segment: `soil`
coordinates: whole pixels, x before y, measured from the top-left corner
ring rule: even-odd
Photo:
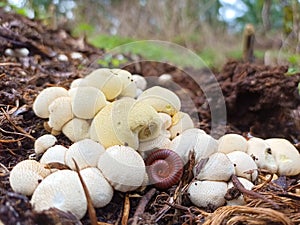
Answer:
[[[30,20],[19,15],[7,13],[0,9],[0,182],[0,219],[5,224],[58,224],[89,224],[89,217],[85,216],[80,222],[73,215],[54,209],[39,213],[33,211],[27,197],[13,192],[9,185],[9,171],[19,162],[27,158],[34,153],[33,146],[35,138],[47,133],[43,126],[44,120],[35,116],[32,110],[32,104],[35,98],[42,89],[51,86],[60,86],[68,88],[73,80],[84,76],[96,66],[95,61],[105,52],[87,44],[83,38],[73,38],[66,30],[52,30],[45,26],[41,22]],[[213,135],[217,137],[224,133],[238,133],[245,136],[250,135],[264,138],[273,137],[283,137],[288,139],[296,145],[300,139],[300,97],[297,86],[300,81],[300,73],[292,76],[285,75],[289,67],[283,66],[271,67],[260,64],[253,64],[236,61],[229,61],[220,69],[215,69],[214,74],[218,82],[218,86],[207,78],[211,71],[206,69],[198,70],[188,68],[181,70],[174,66],[164,63],[135,60],[140,56],[126,55],[127,64],[123,67],[133,73],[141,74],[146,77],[152,76],[156,77],[166,73],[172,75],[173,80],[180,88],[164,83],[166,87],[170,86],[183,99],[182,106],[183,111],[188,112],[194,120],[196,126],[210,133],[211,129],[211,107],[218,111],[222,106],[218,99],[208,99],[199,87],[199,83],[204,83],[211,96],[220,87],[224,97],[227,115],[225,120],[217,121],[220,125]],[[165,191],[157,190],[153,191],[152,187],[130,193],[130,203],[129,218],[133,221],[134,214],[138,207],[141,197],[152,194],[146,209],[141,212],[138,224],[154,224],[155,219],[160,224],[180,224],[184,222],[203,223],[216,213],[213,208],[201,209],[192,206],[184,194],[171,207],[167,204],[189,180],[190,169],[187,164],[182,183]],[[299,181],[299,177],[283,178],[283,183],[277,184],[276,193],[285,193],[285,203],[275,194],[273,186],[268,184],[259,191],[270,195],[280,207],[278,211],[285,213],[286,217],[295,223],[300,221],[300,211],[299,196],[290,197],[286,191]],[[97,219],[108,224],[120,224],[125,212],[122,204],[128,196],[123,193],[115,192],[113,200],[108,206],[96,210]],[[58,142],[68,147],[71,143],[63,135],[58,135]],[[264,220],[268,224],[282,224],[265,215]],[[17,53],[19,48],[25,48],[29,51],[28,55]],[[270,205],[258,202],[256,206],[272,208]],[[257,200],[249,198],[249,204],[254,204]],[[7,49],[12,49],[15,53],[10,55]],[[198,75],[192,79],[190,73]]]

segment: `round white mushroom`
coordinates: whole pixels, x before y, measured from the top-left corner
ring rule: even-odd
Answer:
[[[267,142],[260,138],[253,137],[248,140],[248,146],[247,153],[254,158],[255,161],[258,167],[262,169],[266,169],[272,173],[276,173],[278,168],[277,164],[276,163],[275,158],[273,154],[270,146]]]
[[[109,183],[105,178],[98,168],[86,168],[82,170],[81,169],[80,173],[86,185],[88,190],[94,207],[98,208],[106,206],[111,200],[113,196],[113,189]]]
[[[242,193],[241,195],[234,199],[230,200],[228,200],[226,201],[227,205],[245,205],[246,203],[244,199],[244,197]],[[237,177],[238,179],[244,187],[245,189],[250,190],[254,187],[254,184],[247,179],[246,179],[242,177]],[[228,182],[228,189],[232,188],[234,186],[232,182],[230,182],[232,181]]]
[[[65,164],[65,156],[67,150],[69,150],[65,147],[61,145],[55,145],[47,150],[43,155],[40,160],[40,164],[58,163]]]
[[[53,207],[61,210],[65,212],[70,212],[74,214],[80,220],[85,214],[87,210],[87,202],[85,194],[77,172],[69,170],[60,170],[46,177],[38,186],[34,192],[31,199],[31,203],[34,209],[39,212]]]
[[[272,139],[267,139],[265,140],[267,144],[269,144],[273,155],[274,155],[278,168],[278,174],[281,175],[291,176],[296,175],[300,173],[300,155],[298,151],[293,144],[288,141],[288,140],[280,138],[270,138]]]
[[[45,166],[43,165],[38,162],[34,160],[24,160],[15,165],[12,170],[11,170],[9,179],[10,185],[15,192],[25,195],[32,195],[32,194],[41,181],[50,174],[50,170],[43,167]]]
[[[56,137],[50,134],[46,134],[37,138],[34,144],[34,149],[36,154],[40,154],[44,153],[47,149],[53,146],[54,146],[57,141]]]
[[[255,181],[257,179],[258,173],[258,168],[252,157],[247,154],[247,153],[240,151],[234,151],[227,154],[227,155],[231,162],[234,164],[235,168],[235,174],[240,177],[243,177],[251,181]]]
[[[74,118],[68,122],[63,126],[62,131],[65,136],[70,140],[73,142],[77,142],[81,140],[89,138],[90,134],[89,133],[90,128],[90,124],[87,120],[76,118]]]
[[[100,144],[90,139],[85,139],[80,141],[79,141],[71,145],[67,151],[65,157],[65,162],[70,168],[74,170],[76,169],[75,164],[73,160],[75,160],[80,170],[81,169],[88,167],[96,167],[97,165],[98,160],[101,154],[105,153],[105,148]]]
[[[142,91],[146,89],[147,85],[147,83],[146,79],[142,76],[137,74],[133,74],[132,77],[132,78],[136,85],[138,89],[142,90]]]
[[[243,136],[236,134],[226,134],[221,137],[220,137],[219,141],[218,152],[222,152],[226,154],[235,151],[239,151],[246,152],[248,146],[247,141]]]
[[[126,146],[116,145],[106,149],[105,153],[100,156],[98,163],[98,167],[105,177],[115,189],[124,192],[131,191],[136,189],[142,185],[146,171],[144,162],[142,158],[132,147]]]
[[[192,203],[199,207],[210,207],[216,208],[221,206],[225,204],[226,201],[224,197],[227,191],[227,183],[222,181],[211,181],[207,180],[209,181],[195,181],[191,183],[188,189],[188,194],[190,199]]]

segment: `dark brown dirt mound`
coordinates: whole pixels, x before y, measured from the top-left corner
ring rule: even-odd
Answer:
[[[46,132],[43,127],[43,120],[35,116],[31,108],[34,99],[41,90],[50,86],[61,86],[68,87],[73,79],[86,75],[95,59],[103,54],[103,51],[86,44],[83,39],[76,39],[72,37],[64,30],[51,30],[37,22],[25,18],[18,15],[6,13],[0,9],[0,219],[7,224],[57,224],[59,220],[63,224],[80,224],[72,215],[54,210],[50,210],[40,214],[33,212],[27,197],[12,192],[8,182],[9,172],[19,161],[26,159],[33,153],[34,140]],[[215,73],[224,95],[228,113],[226,132],[245,133],[250,131],[256,135],[264,137],[282,136],[294,141],[300,140],[299,128],[300,114],[297,87],[300,74],[291,77],[284,75],[287,67],[276,67],[272,68],[261,65],[232,62],[228,62],[220,73]],[[206,70],[196,71],[192,69],[181,70],[169,64],[152,62],[133,63],[125,68],[134,73],[138,73],[147,76],[158,76],[164,73],[169,73],[180,87],[174,90],[181,98],[188,96],[193,102],[183,101],[183,110],[189,113],[195,120],[197,126],[209,132],[211,128],[211,121],[209,101],[213,102],[216,110],[220,104],[217,99],[207,100],[198,84],[200,82],[206,85],[209,92],[213,94],[217,86],[206,77],[211,72]],[[132,193],[134,197],[130,196],[130,204],[129,217],[132,218],[140,199],[135,196],[147,196],[150,201],[145,211],[141,211],[140,224],[146,223],[153,224],[155,220],[160,224],[181,224],[185,221],[189,223],[203,223],[207,218],[211,219],[214,215],[192,206],[186,197],[185,193],[181,193],[182,187],[190,181],[191,170],[187,167],[181,186],[171,188],[164,192],[159,191],[148,188],[142,192]],[[262,216],[262,221],[269,221],[273,214],[282,218],[281,212],[287,215],[283,221],[290,219],[294,221],[299,221],[299,200],[297,196],[289,196],[286,190],[275,189],[286,198],[283,202],[279,195],[269,193],[274,189],[268,189],[269,185],[265,185],[263,191],[268,195],[274,197],[281,210],[277,214],[273,211],[266,211]],[[123,203],[128,196],[123,193],[116,192],[112,201],[109,205],[96,211],[98,220],[113,224],[121,221],[124,214]],[[230,213],[251,220],[256,213],[249,207],[245,209],[230,209]],[[9,48],[15,50],[25,47],[29,51],[28,55],[8,54],[4,52]],[[256,199],[252,206],[266,207],[271,208],[270,204]],[[67,146],[71,143],[62,135],[58,137],[59,143]],[[297,178],[292,179],[288,178],[284,187],[297,184]],[[198,74],[196,80],[190,79],[189,73]],[[80,221],[84,224],[90,224],[87,216]],[[72,57],[72,53],[80,53],[81,57]],[[224,221],[229,219],[227,213]],[[244,215],[239,212],[246,210]],[[289,188],[289,193],[295,189]],[[218,210],[215,216],[220,216]],[[133,60],[128,56],[128,61]],[[218,121],[222,124],[226,121]],[[177,195],[179,199],[174,200]],[[213,209],[204,209],[208,211]]]

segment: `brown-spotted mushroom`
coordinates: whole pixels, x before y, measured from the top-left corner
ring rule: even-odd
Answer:
[[[31,199],[31,203],[34,209],[39,212],[52,208],[57,208],[65,212],[70,212],[74,214],[80,220],[85,214],[87,210],[87,202],[85,194],[77,172],[69,170],[58,170],[45,178],[38,186],[35,190],[33,194]]]
[[[43,167],[45,166],[43,165],[38,162],[34,160],[25,160],[20,162],[11,170],[9,179],[10,185],[15,192],[25,195],[32,195],[32,194],[41,181],[50,174],[50,170]]]
[[[116,145],[117,146],[112,146],[106,149],[105,153],[100,156],[97,166],[105,177],[110,183],[114,188],[116,190],[123,192],[131,191],[136,189],[140,187],[143,183],[146,171],[144,161],[142,157],[132,148],[128,146]]]

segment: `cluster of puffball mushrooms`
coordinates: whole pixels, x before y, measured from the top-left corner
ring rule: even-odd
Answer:
[[[35,210],[40,211],[54,207],[64,211],[72,212],[77,218],[82,218],[87,210],[87,200],[77,172],[75,162],[79,166],[81,176],[88,189],[94,207],[103,207],[111,201],[114,191],[128,192],[153,184],[162,189],[170,187],[178,182],[181,178],[183,166],[188,162],[190,153],[194,153],[196,164],[194,171],[194,179],[187,190],[191,202],[199,207],[230,205],[241,205],[245,203],[242,195],[235,199],[225,200],[224,196],[229,188],[233,186],[230,180],[232,175],[236,175],[245,188],[250,190],[254,186],[253,182],[258,179],[258,169],[264,169],[274,174],[290,176],[300,174],[300,155],[294,145],[287,140],[278,138],[264,139],[253,137],[248,140],[237,134],[227,134],[216,140],[202,130],[194,127],[193,121],[188,114],[180,111],[181,105],[179,97],[173,92],[157,85],[147,89],[147,82],[144,77],[131,74],[127,71],[119,69],[110,69],[102,68],[94,71],[85,77],[73,81],[69,90],[61,87],[50,87],[41,91],[34,101],[33,110],[37,116],[47,119],[45,127],[51,134],[47,134],[40,137],[35,141],[34,148],[36,155],[41,156],[39,161],[29,159],[20,162],[12,170],[10,174],[10,185],[14,191],[31,197],[31,203]],[[74,143],[68,148],[58,144],[55,135],[62,133]],[[53,163],[65,164],[65,169],[49,167]],[[154,171],[163,177],[158,181],[154,179]],[[205,165],[199,166],[202,159],[207,159]],[[175,175],[174,179],[168,177],[168,173]],[[150,170],[152,163],[159,165]]]

